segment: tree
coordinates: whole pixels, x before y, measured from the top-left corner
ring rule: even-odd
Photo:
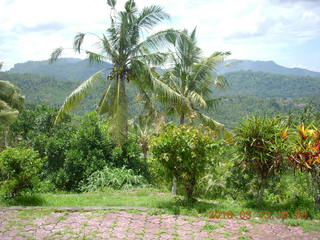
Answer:
[[[284,122],[278,118],[265,116],[263,117],[257,117],[253,116],[253,117],[246,119],[240,123],[240,125],[236,130],[236,144],[240,159],[241,159],[241,165],[245,167],[250,172],[256,175],[259,179],[258,188],[258,195],[257,202],[260,202],[263,198],[264,191],[267,186],[269,178],[284,167],[284,158],[286,153],[287,147],[286,141],[287,137],[287,133]]]
[[[159,135],[153,138],[151,149],[154,157],[162,164],[167,171],[169,177],[176,176],[177,180],[184,186],[187,200],[193,200],[195,187],[200,177],[204,175],[205,169],[208,165],[213,154],[218,151],[221,145],[215,133],[207,127],[202,126],[194,127],[190,125],[181,125],[177,127],[174,125],[166,125],[161,131]]]
[[[0,132],[4,132],[4,145],[6,148],[8,145],[8,129],[11,124],[15,121],[19,113],[19,109],[20,110],[23,108],[24,102],[24,97],[20,94],[20,90],[8,81],[4,81],[0,80]],[[0,144],[0,146],[3,145],[3,144]]]
[[[107,85],[96,111],[101,114],[107,114],[111,119],[111,130],[120,142],[127,138],[128,128],[128,101],[126,93],[126,84],[129,83],[141,90],[155,91],[159,94],[174,101],[178,101],[182,97],[174,91],[168,86],[160,81],[154,67],[162,64],[166,61],[167,57],[166,53],[159,52],[159,49],[167,44],[169,40],[174,41],[181,36],[180,32],[173,30],[167,30],[156,33],[142,40],[142,35],[152,29],[159,23],[169,17],[161,7],[153,5],[142,9],[142,11],[138,11],[134,0],[129,0],[125,3],[125,7],[124,11],[116,11],[116,0],[108,0],[108,4],[111,9],[110,19],[111,25],[107,30],[106,34],[99,36],[89,33],[81,33],[77,34],[74,40],[74,50],[79,53],[85,51],[89,58],[90,62],[112,61],[113,67],[107,77]],[[64,113],[69,111],[79,104],[92,88],[95,83],[103,79],[102,71],[95,74],[85,81],[67,97],[58,114],[56,120],[57,123]],[[91,51],[81,49],[85,36],[89,34],[96,36],[99,40],[97,44],[101,50],[101,54]],[[55,61],[61,54],[64,48],[57,48],[51,55],[50,62]]]
[[[211,98],[213,88],[225,89],[227,85],[222,75],[218,75],[214,72],[215,68],[218,64],[221,64],[226,56],[230,55],[230,52],[216,52],[207,57],[202,57],[201,49],[197,46],[196,37],[196,30],[195,28],[189,36],[187,31],[185,29],[184,34],[190,38],[182,38],[176,39],[173,43],[176,51],[172,54],[174,64],[173,68],[164,74],[164,78],[173,89],[183,97],[184,101],[182,101],[178,104],[169,102],[169,112],[179,115],[180,120],[180,124],[184,124],[187,119],[193,122],[196,117],[204,123],[214,129],[223,127],[223,125],[215,121],[202,113],[200,111],[214,106],[221,98]],[[167,98],[162,101],[168,104]]]

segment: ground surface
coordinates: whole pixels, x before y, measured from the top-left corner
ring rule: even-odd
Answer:
[[[77,209],[70,210],[62,209],[58,209],[54,210],[50,209],[22,209],[0,208],[0,240],[12,239],[16,240],[23,239],[130,239],[146,239],[150,240],[155,239],[163,240],[168,239],[201,239],[205,240],[210,239],[290,239],[320,239],[320,232],[316,231],[304,232],[300,227],[288,226],[275,222],[261,223],[256,221],[235,219],[225,220],[227,219],[214,220],[203,217],[192,217],[163,214],[158,214],[146,209],[101,209],[103,210]]]

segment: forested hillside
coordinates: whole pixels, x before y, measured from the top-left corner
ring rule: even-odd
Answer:
[[[67,80],[78,81],[86,79],[98,71],[108,69],[112,66],[108,63],[100,63],[90,64],[88,60],[83,60],[75,58],[63,58],[51,64],[47,61],[27,61],[29,62],[15,64],[13,68],[8,72],[13,73],[28,73],[40,75],[47,75],[54,76],[58,80]]]
[[[274,74],[263,72],[242,71],[238,72],[226,73],[225,77],[228,82],[230,86],[228,90],[222,93],[220,91],[216,93],[220,95],[235,96],[248,96],[271,97],[295,97],[316,96],[320,96],[320,77],[299,76],[289,75],[282,75]]]
[[[230,127],[235,126],[240,119],[248,114],[263,114],[286,113],[291,110],[300,109],[304,107],[311,102],[317,106],[320,95],[320,78],[301,76],[283,75],[279,75],[261,72],[242,71],[238,72],[225,73],[225,77],[229,84],[229,89],[225,91],[215,91],[212,96],[225,96],[229,97],[220,102],[215,110],[210,110],[209,115]],[[62,104],[65,98],[79,85],[79,81],[60,80],[52,76],[42,76],[30,74],[21,74],[6,72],[0,72],[0,80],[8,80],[17,85],[22,91],[26,98],[26,102],[34,104],[46,104],[58,107]],[[77,108],[76,112],[81,114],[89,110],[94,110],[102,94],[102,86],[97,86],[95,91],[87,97],[81,105]],[[134,89],[129,89],[128,94],[130,99],[130,105],[129,112],[135,112],[140,108],[134,99]]]

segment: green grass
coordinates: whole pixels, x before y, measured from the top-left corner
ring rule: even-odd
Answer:
[[[227,218],[226,213],[231,211],[234,217],[240,218],[241,213],[250,213],[251,221],[258,216],[259,221],[266,221],[269,219],[260,219],[261,211],[270,212],[272,219],[277,219],[277,212],[288,211],[289,217],[294,220],[296,210],[306,210],[310,219],[320,219],[320,211],[314,210],[312,205],[305,203],[300,204],[289,202],[285,204],[276,204],[264,203],[258,206],[254,202],[246,201],[241,201],[221,199],[209,200],[200,200],[194,203],[186,203],[181,196],[175,198],[168,192],[160,192],[158,189],[148,189],[137,189],[125,191],[116,191],[112,190],[103,192],[89,193],[50,193],[34,195],[25,195],[6,202],[0,200],[0,206],[44,206],[53,207],[68,206],[73,207],[96,206],[136,206],[154,208],[148,213],[153,215],[166,213],[190,216],[201,216],[210,217],[210,211],[220,211],[220,218]]]
[[[290,219],[284,221],[284,224],[290,226],[299,226],[303,229],[302,230],[306,232],[311,231],[319,231],[320,233],[320,221],[301,220]]]

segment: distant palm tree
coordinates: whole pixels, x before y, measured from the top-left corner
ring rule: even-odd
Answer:
[[[6,148],[8,145],[7,139],[9,126],[17,119],[19,112],[23,107],[24,103],[24,97],[20,94],[20,90],[12,84],[10,82],[6,81],[0,80],[0,132],[3,132],[4,139],[4,144],[0,144],[0,145],[4,145]]]
[[[173,101],[182,101],[182,97],[167,85],[160,81],[154,67],[163,64],[167,58],[167,54],[159,52],[159,48],[164,46],[170,41],[174,41],[180,37],[181,33],[174,30],[167,30],[156,33],[142,40],[142,36],[163,20],[170,18],[160,6],[151,6],[143,8],[142,11],[138,11],[134,0],[128,0],[125,4],[125,11],[115,11],[116,0],[108,0],[108,4],[111,8],[111,12],[110,16],[111,24],[106,33],[101,36],[97,36],[99,40],[98,45],[101,51],[100,53],[84,50],[88,56],[90,62],[97,62],[108,61],[112,62],[113,66],[107,78],[107,85],[96,111],[101,114],[107,114],[111,119],[111,130],[117,138],[121,141],[127,137],[128,129],[128,101],[126,93],[126,83],[129,83],[141,90],[150,91],[156,91],[159,95],[170,99]],[[92,88],[95,82],[102,80],[102,71],[95,74],[85,81],[67,97],[56,118],[56,123],[60,120],[63,114],[71,110],[79,104]],[[82,51],[81,47],[86,34],[80,33],[74,38],[74,50],[79,53]],[[61,55],[63,48],[57,48],[51,55],[50,62],[54,61]]]

